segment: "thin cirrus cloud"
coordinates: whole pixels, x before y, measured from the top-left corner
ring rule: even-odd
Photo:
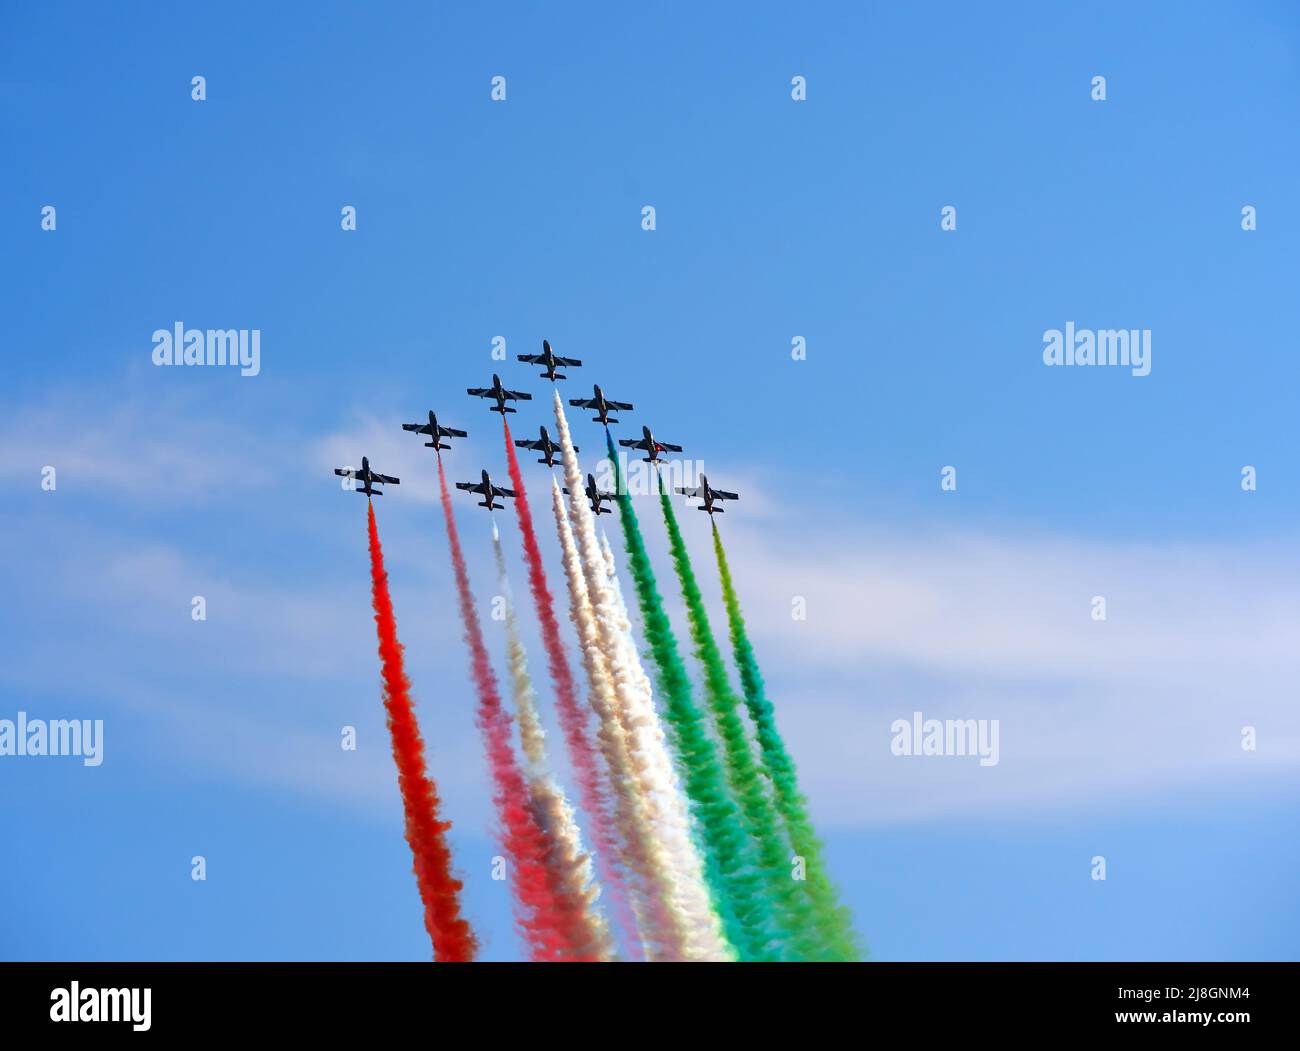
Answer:
[[[758,652],[815,808],[826,821],[854,824],[1087,801],[1133,790],[1170,790],[1204,777],[1249,781],[1294,776],[1300,757],[1300,724],[1287,693],[1300,671],[1300,574],[1289,568],[1286,543],[1153,545],[1079,538],[1068,531],[1007,532],[975,527],[899,531],[861,520],[794,514],[764,487],[763,474],[738,467],[728,479],[741,493],[745,511],[720,520]],[[95,613],[79,654],[45,653],[40,688],[84,691],[101,681],[126,701],[134,685],[143,699],[200,666],[208,686],[191,706],[163,716],[170,733],[252,717],[236,703],[252,673],[267,679],[269,701],[257,718],[291,736],[304,717],[290,702],[301,683],[338,681],[316,699],[335,715],[350,713],[354,696],[373,688],[371,623],[343,571],[308,584],[283,572],[275,550],[251,549],[243,560],[216,566],[202,536],[125,537],[84,516],[75,530],[30,536],[34,548],[49,544],[48,580],[28,586],[44,622],[70,617],[78,602]],[[4,429],[7,472],[47,462],[88,479],[105,499],[219,501],[239,472],[324,472],[368,454],[380,469],[403,476],[401,499],[426,505],[435,498],[431,450],[374,416],[357,415],[345,430],[321,436],[281,430],[272,444],[183,406],[161,403],[118,407],[77,428],[80,411],[47,406],[17,413]],[[463,660],[454,626],[429,597],[446,571],[427,509],[417,516],[390,515],[403,635],[414,641],[412,672],[440,696],[462,692]],[[890,723],[920,710],[928,717],[999,720],[1000,760],[994,768],[963,757],[902,758],[890,755]],[[232,778],[316,795],[334,783],[313,773],[310,758],[285,766],[277,748],[251,748],[207,757]],[[457,768],[474,763],[473,730],[461,704],[430,706],[422,716],[432,737],[451,743]],[[725,634],[706,516],[682,512],[719,637]],[[455,450],[455,473],[468,478],[501,459],[485,423]],[[204,626],[216,647],[187,639],[184,597],[201,589],[223,616]],[[241,509],[253,536],[276,503]],[[1256,727],[1258,751],[1240,748],[1244,726]],[[1093,596],[1107,598],[1107,620],[1091,619]],[[639,500],[642,518],[658,517],[654,500]],[[657,562],[664,565],[660,530],[651,528]],[[790,616],[796,596],[807,606],[805,621]],[[660,586],[671,603],[677,599],[666,569]],[[461,769],[451,780],[474,786],[475,772]],[[22,567],[11,562],[5,575],[24,584]],[[158,641],[140,662],[141,636]]]
[[[60,486],[146,498],[153,504],[173,504],[209,498],[239,484],[250,488],[271,484],[277,463],[267,459],[268,444],[247,427],[194,411],[178,401],[158,403],[141,400],[121,400],[92,392],[64,391],[42,403],[19,409],[0,428],[0,442],[7,452],[0,466],[0,477],[37,476],[44,465],[56,467]]]
[[[1043,532],[1012,537],[949,529],[915,536],[857,527],[853,555],[829,563],[823,553],[834,537],[780,535],[745,524],[726,533],[752,632],[815,803],[828,819],[849,823],[1008,807],[1024,808],[1122,795],[1136,788],[1161,792],[1210,778],[1261,784],[1300,773],[1300,719],[1289,696],[1300,669],[1300,575],[1286,566],[1287,544],[1158,546],[1105,543]],[[1000,763],[988,769],[965,757],[902,758],[891,753],[891,724],[916,712],[939,719],[998,719],[1000,726]],[[1107,599],[1107,620],[1092,620],[1093,596]],[[790,605],[796,595],[806,604],[807,620],[793,620]],[[1258,749],[1242,749],[1244,728],[1253,727]]]

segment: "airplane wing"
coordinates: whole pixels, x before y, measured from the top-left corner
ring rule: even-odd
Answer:
[[[606,399],[606,405],[610,410],[632,411],[634,407],[631,403],[624,403]]]
[[[507,488],[500,487],[493,485],[492,490],[494,496],[502,496],[512,498],[516,496],[515,491]]]
[[[643,437],[642,439],[619,439],[619,443],[622,447],[648,449],[649,445]]]
[[[405,423],[401,425],[403,430],[420,433],[430,433],[430,429],[428,424],[410,423]]]
[[[697,498],[701,496],[701,489],[698,487],[691,489],[676,486],[675,491],[688,497]]]
[[[599,407],[598,402],[594,399],[570,399],[569,403],[571,406],[590,409],[595,409]],[[611,408],[615,403],[606,402]]]
[[[440,425],[440,431],[442,436],[462,437],[467,437],[467,433],[463,430],[453,428],[441,427]]]
[[[456,488],[464,491],[481,493],[485,495],[485,490],[482,483],[460,482],[455,483]]]
[[[712,490],[714,499],[737,500],[739,499],[738,494],[730,492],[717,490]]]
[[[540,440],[528,439],[516,439],[515,443],[517,447],[529,449],[542,449],[543,445]]]
[[[400,483],[399,479],[395,477],[375,473],[371,472],[371,481],[387,484],[391,484],[395,485]]]
[[[580,359],[567,358],[563,357],[557,357],[555,359],[557,366],[579,367],[583,364]]]
[[[531,393],[507,390],[503,392],[507,399],[516,400],[531,400],[532,396]]]
[[[484,397],[492,395],[493,393],[492,389],[478,388],[467,388],[467,393],[473,396]]]
[[[660,450],[660,451],[683,452],[683,447],[676,445],[670,443],[658,442],[657,444]]]
[[[521,362],[532,364],[545,364],[546,360],[544,356],[540,355],[535,355],[521,354],[516,357]]]
[[[334,470],[334,474],[345,477],[353,477],[355,478],[358,473],[358,469],[354,468],[339,468]]]

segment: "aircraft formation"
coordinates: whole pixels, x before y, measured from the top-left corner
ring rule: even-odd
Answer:
[[[498,374],[493,374],[491,386],[466,388],[467,395],[492,402],[488,410],[504,415],[519,411],[509,403],[532,400],[531,393],[506,388]],[[592,421],[608,426],[620,421],[610,413],[634,411],[634,404],[607,398],[598,384],[593,384],[593,397],[568,399],[569,406],[595,411]],[[554,383],[568,377],[558,369],[582,367],[582,360],[556,355],[548,340],[543,340],[542,354],[517,354],[519,362],[544,367],[539,376]],[[402,430],[428,438],[423,447],[439,450],[452,448],[443,439],[468,437],[467,431],[441,426],[433,410],[428,410],[426,422],[402,423]],[[648,426],[642,425],[642,437],[618,439],[620,447],[642,451],[644,463],[663,464],[663,453],[683,453],[683,446],[658,440]],[[477,506],[493,511],[504,507],[496,498],[515,498],[514,490],[493,484],[487,470],[483,468],[479,482],[456,482],[456,488],[482,497]],[[346,467],[336,468],[334,473],[362,483],[355,490],[369,497],[383,494],[376,486],[399,484],[400,479],[373,471],[366,456],[360,468]],[[674,487],[677,493],[704,502],[696,508],[712,515],[723,511],[720,502],[740,499],[737,493],[710,487],[706,476],[700,475],[700,486],[692,488]],[[515,439],[515,446],[542,453],[537,463],[556,468],[560,447],[542,425],[536,438]],[[618,494],[599,490],[593,475],[588,473],[583,495],[589,501],[595,514],[613,512],[603,505],[616,499]]]
[[[720,531],[710,530],[740,689],[734,689],[678,519],[673,493],[691,500],[711,517],[740,495],[717,487],[702,473],[675,479],[673,457],[685,451],[638,422],[639,436],[617,439],[610,429],[635,408],[592,385],[592,396],[567,399],[606,428],[601,456],[609,459],[611,492],[580,470],[564,400],[554,387],[549,399],[507,386],[500,375],[465,392],[499,416],[508,475],[499,485],[484,467],[475,479],[451,483],[442,454],[468,433],[442,424],[434,410],[400,426],[435,452],[436,480],[480,729],[492,784],[498,842],[507,865],[517,929],[534,961],[712,961],[847,960],[861,957],[849,917],[829,879],[748,635]],[[403,662],[373,501],[367,503],[370,579],[386,708],[415,873],[436,960],[469,961],[480,949],[464,912],[439,798],[430,778]],[[497,521],[490,522],[508,674],[499,679],[478,610],[455,512],[458,490],[492,514],[508,507],[516,519],[531,600],[573,782],[567,787],[551,773],[546,739]],[[693,682],[656,577],[626,474],[644,465],[661,514],[701,676]],[[563,589],[550,587],[518,448],[553,470],[547,490],[564,572]],[[583,361],[561,356],[544,340],[541,353],[517,355],[553,384],[565,380]],[[400,482],[362,458],[360,468],[335,468],[369,498]],[[553,423],[516,438],[508,418],[528,403],[549,402]],[[598,520],[616,504],[630,588],[625,599],[614,551]],[[581,659],[575,664],[556,604],[564,596]],[[791,881],[788,857],[804,859],[811,878]],[[634,599],[645,642],[639,644],[629,610]],[[586,681],[587,701],[573,671],[580,666]]]

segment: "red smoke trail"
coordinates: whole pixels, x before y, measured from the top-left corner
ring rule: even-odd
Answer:
[[[502,417],[511,483],[517,495],[514,501],[523,541],[531,590],[538,616],[550,675],[555,687],[558,716],[579,789],[581,803],[591,822],[590,830],[602,881],[610,892],[611,906],[630,943],[636,943],[637,927],[628,903],[626,884],[613,862],[617,856],[610,814],[610,803],[601,778],[597,757],[588,729],[585,709],[580,703],[565,652],[524,485],[508,422]]]
[[[452,876],[450,851],[445,836],[451,823],[438,820],[440,801],[436,787],[427,775],[424,758],[424,746],[414,713],[403,663],[403,649],[399,643],[374,512],[372,504],[368,508],[369,549],[371,558],[372,590],[382,670],[383,696],[406,820],[405,834],[413,854],[419,892],[425,907],[425,924],[433,944],[435,961],[471,962],[477,949],[477,941],[471,927],[461,914],[459,896],[463,884]]]
[[[571,933],[581,921],[581,904],[557,893],[546,867],[547,848],[532,811],[530,793],[513,751],[510,720],[504,710],[481,631],[451,505],[444,468],[439,455],[438,468],[442,502],[467,643],[471,651],[473,676],[479,700],[477,722],[483,733],[495,789],[493,798],[501,821],[503,845],[510,858],[510,870],[520,909],[516,916],[535,960],[546,961],[575,959],[575,941]]]

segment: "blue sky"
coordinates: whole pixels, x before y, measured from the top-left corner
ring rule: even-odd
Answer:
[[[317,5],[312,13],[236,3],[220,11],[46,5],[8,11],[0,53],[0,268],[9,353],[1,401],[3,717],[104,718],[106,762],[2,757],[3,899],[18,904],[0,929],[4,958],[427,958],[379,700],[360,499],[340,493],[328,469],[366,454],[404,483],[378,503],[399,623],[436,776],[446,792],[470,909],[493,959],[518,956],[502,885],[488,882],[490,806],[428,458],[396,425],[432,409],[472,436],[447,459],[454,478],[504,472],[495,419],[461,393],[499,370],[508,383],[547,394],[526,368],[489,357],[495,335],[516,355],[550,342],[584,361],[567,394],[597,381],[744,499],[722,521],[766,673],[845,894],[876,959],[1295,958],[1300,926],[1295,902],[1300,578],[1295,566],[1300,473],[1294,453],[1297,126],[1297,15],[1286,5],[979,5],[715,5],[636,12],[591,5]],[[888,726],[913,712],[1001,721],[1001,763],[892,757]],[[261,375],[151,365],[151,335],[174,324],[262,330]],[[1043,366],[1042,333],[1066,325],[1152,330],[1152,373]],[[487,522],[465,499],[460,520],[481,599],[493,594]],[[716,610],[706,524],[688,516],[687,537]],[[641,512],[671,602],[662,528],[649,504]],[[600,444],[596,426],[573,419],[584,452]],[[537,402],[518,415],[520,431],[548,421]],[[359,728],[357,753],[337,748],[343,724]],[[189,880],[192,855],[208,858],[208,881]],[[808,621],[790,622],[791,597],[807,598]],[[208,621],[190,621],[194,594],[208,598]],[[507,77],[507,101],[489,100],[492,76]],[[807,77],[808,101],[790,100],[792,76]],[[1242,466],[1258,468],[1258,491],[1241,491]],[[1092,596],[1107,597],[1108,621],[1090,620]],[[1096,854],[1108,858],[1106,883],[1088,878]],[[358,230],[340,230],[342,206],[357,207]],[[58,468],[57,491],[41,491],[42,466]],[[939,489],[945,465],[958,468],[957,492]],[[57,207],[57,230],[40,230],[42,206]],[[207,77],[207,100],[190,99],[192,76]]]

